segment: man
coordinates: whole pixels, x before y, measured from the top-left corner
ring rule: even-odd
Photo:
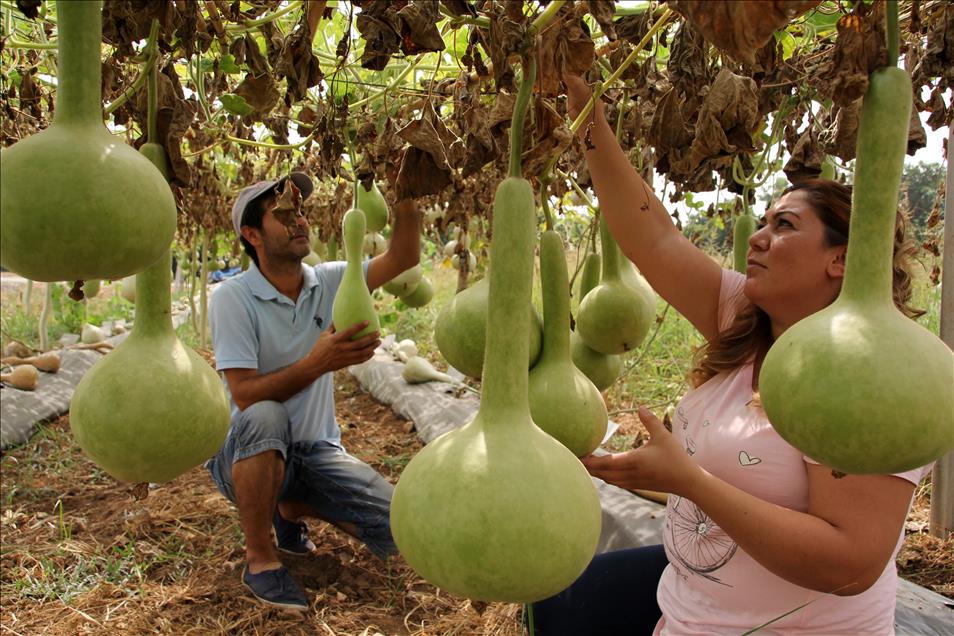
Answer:
[[[308,599],[280,561],[269,532],[274,524],[278,550],[304,555],[314,548],[300,517],[312,516],[324,519],[363,541],[381,559],[396,552],[389,526],[389,507],[393,488],[377,472],[343,450],[334,411],[332,371],[369,360],[379,342],[377,332],[352,340],[367,324],[331,325],[332,304],[345,268],[343,261],[306,266],[301,261],[310,252],[309,227],[300,210],[302,201],[312,194],[313,182],[304,173],[292,172],[287,178],[260,182],[242,190],[232,209],[233,225],[253,263],[246,272],[221,284],[211,298],[210,315],[217,371],[223,372],[232,403],[231,430],[220,452],[206,464],[221,492],[236,504],[246,542],[246,566],[241,577],[244,585],[264,604],[294,610],[308,609]],[[411,200],[397,203],[389,250],[363,264],[368,288],[374,289],[419,263],[420,214]]]

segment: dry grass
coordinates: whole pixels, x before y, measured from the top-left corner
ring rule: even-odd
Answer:
[[[33,635],[115,634],[303,634],[372,636],[377,635],[522,635],[520,606],[504,604],[478,604],[443,593],[419,579],[399,556],[384,564],[353,539],[317,520],[310,522],[311,535],[319,551],[306,557],[288,557],[286,562],[313,602],[304,616],[261,608],[239,582],[244,555],[236,511],[217,491],[204,469],[197,468],[137,500],[132,488],[111,479],[87,460],[72,441],[66,416],[43,427],[28,444],[2,455],[0,494],[0,633]],[[346,447],[394,483],[409,459],[421,448],[409,424],[362,392],[349,374],[339,373],[335,377],[338,414]],[[899,571],[908,579],[954,599],[954,539],[941,541],[927,535],[929,485],[920,488],[906,526],[909,533],[898,559]],[[615,418],[622,425],[616,435],[628,445],[647,436],[636,415],[626,413]]]
[[[260,607],[239,582],[244,555],[236,511],[217,491],[204,469],[198,468],[136,500],[132,489],[111,479],[83,457],[71,439],[66,416],[44,427],[29,443],[2,456],[2,549],[0,553],[0,631],[11,634],[252,634],[393,635],[479,634],[513,636],[522,633],[520,606],[501,604],[478,605],[443,593],[419,579],[400,557],[383,563],[357,542],[317,519],[309,523],[318,551],[306,557],[288,557],[286,563],[313,601],[303,616]],[[345,446],[394,482],[409,457],[421,447],[405,422],[361,392],[348,374],[336,375],[339,414]]]

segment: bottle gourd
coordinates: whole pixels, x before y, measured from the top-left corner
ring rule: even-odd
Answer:
[[[371,189],[366,189],[359,181],[355,186],[355,207],[361,210],[365,214],[366,224],[366,231],[374,233],[379,232],[388,224],[389,212],[387,202],[375,183],[372,183]]]
[[[489,275],[455,295],[439,313],[434,325],[434,339],[439,350],[448,363],[465,375],[472,378],[481,378],[484,362],[489,296]],[[529,337],[528,360],[527,368],[531,368],[537,362],[542,346],[542,322],[535,308],[531,304],[527,330]]]
[[[481,406],[473,421],[432,441],[410,461],[396,486],[391,505],[391,528],[397,547],[414,570],[431,583],[454,594],[485,601],[530,602],[551,596],[567,587],[584,570],[594,554],[600,532],[601,508],[592,480],[575,455],[532,423],[528,401],[528,336],[525,326],[530,320],[535,223],[534,196],[530,184],[519,176],[522,123],[532,84],[532,71],[519,92],[511,130],[511,176],[498,185],[494,205],[486,353]]]
[[[135,276],[137,306],[134,327],[131,334],[113,351],[96,363],[82,378],[73,395],[70,406],[70,426],[78,445],[91,460],[112,476],[122,481],[162,483],[176,477],[212,456],[224,442],[230,423],[229,402],[219,376],[197,352],[182,344],[173,329],[171,317],[171,252],[167,247],[165,255]],[[165,156],[161,146],[148,142],[142,148],[160,170],[165,170]],[[155,73],[152,69],[150,105],[154,113]]]
[[[954,355],[939,338],[902,314],[892,302],[892,263],[895,221],[901,173],[907,140],[912,88],[907,72],[895,66],[874,70],[864,98],[857,145],[857,157],[845,275],[840,295],[831,305],[788,328],[771,347],[761,367],[759,382],[762,402],[771,423],[784,439],[814,460],[845,473],[896,473],[922,466],[949,451],[954,443]]]
[[[540,238],[540,264],[544,318],[543,346],[540,358],[529,374],[529,397],[532,420],[543,430],[565,445],[574,455],[581,457],[590,453],[597,448],[605,435],[607,426],[607,410],[599,390],[589,378],[573,364],[570,354],[569,283],[563,241],[557,232],[545,231]]]
[[[379,321],[374,309],[373,302],[365,278],[362,263],[362,244],[366,227],[364,213],[359,209],[353,208],[345,214],[342,223],[342,230],[347,263],[342,280],[335,297],[332,310],[333,320],[336,330],[341,331],[361,322],[367,321],[368,325],[352,338],[356,339],[375,331],[379,331]]]
[[[0,152],[0,251],[3,265],[31,280],[46,281],[117,279],[136,273],[155,262],[166,252],[176,230],[176,208],[173,196],[161,173],[152,163],[107,130],[103,122],[101,95],[101,1],[57,2],[58,53],[58,82],[54,122],[46,129]]]
[[[640,279],[628,264],[620,263],[624,257],[612,237],[604,219],[600,219],[600,232],[603,262],[601,282],[582,299],[577,318],[577,331],[587,346],[603,354],[621,354],[636,348],[646,336],[655,316],[655,306],[650,289],[648,294],[639,289]],[[629,270],[624,278],[622,265],[626,265]]]
[[[571,359],[576,367],[586,375],[600,391],[604,391],[612,385],[620,375],[622,368],[622,362],[620,356],[615,354],[602,354],[588,347],[576,331],[571,333],[570,342]],[[594,288],[599,284],[601,272],[601,256],[595,251],[591,251],[586,257],[580,278],[579,296],[580,302]]]

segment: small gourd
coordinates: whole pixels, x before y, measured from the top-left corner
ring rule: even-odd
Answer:
[[[120,284],[120,295],[129,302],[135,304],[136,300],[136,279],[135,275],[134,275],[123,278]]]
[[[365,189],[363,185],[359,181],[355,188],[355,207],[362,210],[365,213],[367,232],[379,232],[388,224],[389,212],[387,202],[375,183],[373,181],[370,189]]]
[[[384,253],[387,249],[388,244],[386,238],[381,234],[377,232],[369,232],[364,236],[362,249],[365,256],[374,257]]]
[[[785,440],[814,460],[844,473],[885,474],[907,471],[927,464],[954,448],[954,353],[936,336],[901,313],[893,303],[892,290],[894,228],[902,168],[907,141],[912,89],[907,72],[895,66],[874,70],[864,98],[857,142],[857,156],[845,274],[840,294],[831,305],[791,326],[777,339],[764,359],[758,379],[762,404],[772,425]]]
[[[573,364],[570,355],[569,279],[566,266],[564,244],[556,231],[545,231],[540,238],[540,265],[544,319],[542,352],[539,360],[529,373],[529,400],[532,419],[538,426],[563,444],[578,458],[589,454],[597,448],[605,435],[608,421],[606,408],[599,389]]]
[[[423,276],[423,269],[420,264],[406,270],[383,285],[383,289],[394,296],[400,296],[409,294],[414,291]]]
[[[736,217],[733,229],[733,264],[735,271],[745,274],[747,268],[748,248],[749,239],[756,229],[756,220],[747,210]]]
[[[415,285],[413,290],[399,298],[408,306],[412,308],[419,308],[425,306],[432,300],[434,293],[433,285],[426,277],[422,277],[419,282]]]
[[[604,219],[600,220],[600,230],[603,263],[601,282],[582,299],[577,318],[577,332],[589,347],[603,354],[621,354],[636,348],[646,336],[653,322],[655,308],[647,296],[625,282],[621,276],[620,251],[613,240]]]
[[[39,379],[38,369],[31,364],[23,364],[13,368],[10,373],[0,374],[0,382],[8,384],[12,387],[20,390],[31,391],[35,390],[38,385]]]
[[[0,152],[0,258],[5,267],[35,281],[117,279],[130,275],[154,263],[167,249],[176,229],[176,207],[174,198],[160,171],[148,160],[107,130],[103,122],[101,87],[102,3],[96,0],[57,3],[58,64],[55,117],[50,127],[9,147]]]
[[[570,336],[570,352],[573,363],[600,391],[604,391],[615,382],[622,370],[622,362],[620,356],[615,354],[605,354],[595,351],[586,345],[575,330]],[[578,294],[581,301],[599,283],[601,268],[601,256],[593,250],[586,257],[580,277],[580,285]]]
[[[483,368],[489,297],[489,276],[482,279],[470,287],[460,292],[441,310],[435,322],[434,333],[435,342],[439,350],[448,363],[465,375],[472,378],[480,378]],[[527,368],[531,368],[536,362],[542,347],[542,321],[535,308],[531,307],[528,329],[529,337],[528,362]]]
[[[366,320],[369,325],[353,337],[356,339],[379,330],[379,322],[365,278],[361,260],[362,254],[362,243],[366,230],[364,214],[360,209],[353,208],[344,215],[342,224],[345,252],[347,263],[344,274],[333,303],[332,314],[335,327],[339,332]]]
[[[89,299],[93,298],[98,295],[101,288],[101,281],[98,279],[86,280],[82,288],[85,298]]]

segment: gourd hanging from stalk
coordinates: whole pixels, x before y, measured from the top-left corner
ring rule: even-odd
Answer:
[[[607,410],[599,390],[571,361],[570,350],[569,282],[563,242],[559,234],[551,230],[543,233],[540,240],[540,264],[544,319],[543,347],[540,358],[529,374],[529,402],[533,421],[542,429],[566,446],[574,455],[581,457],[590,453],[597,448],[605,435],[607,426]]]
[[[419,264],[403,272],[383,285],[383,289],[394,296],[399,296],[411,294],[421,281],[423,277],[423,268]]]
[[[570,336],[570,352],[573,363],[600,391],[604,391],[614,383],[622,371],[622,362],[620,356],[615,354],[604,354],[589,348],[575,330]],[[580,279],[579,297],[581,301],[599,283],[601,271],[601,257],[597,252],[591,251],[586,257]]]
[[[344,330],[358,323],[368,321],[368,326],[354,336],[354,340],[379,329],[379,322],[365,278],[361,260],[362,254],[362,243],[366,230],[364,213],[359,209],[353,208],[344,215],[342,225],[347,263],[342,280],[335,297],[332,311],[333,321],[337,330]]]
[[[211,457],[222,446],[230,424],[229,402],[219,377],[203,358],[180,342],[172,326],[171,313],[171,252],[167,243],[165,255],[136,275],[137,309],[133,331],[117,348],[99,361],[83,376],[74,393],[70,406],[70,426],[76,441],[87,456],[113,477],[128,482],[166,482]],[[149,143],[143,145],[143,151],[161,171],[166,166],[164,149],[155,143],[156,71],[154,65],[149,71]]]
[[[603,262],[601,283],[582,299],[577,318],[577,331],[587,346],[603,354],[620,354],[635,349],[646,336],[655,317],[655,307],[652,297],[640,288],[641,284],[633,271],[627,271],[624,280],[623,267],[632,270],[631,265],[621,263],[621,252],[612,237],[604,219],[600,219],[600,232]]]
[[[373,181],[370,189],[366,189],[359,181],[355,183],[355,207],[362,210],[365,214],[367,231],[374,233],[380,232],[388,223],[389,213],[387,202],[375,183]]]
[[[744,274],[747,268],[748,246],[749,239],[756,229],[756,220],[750,213],[748,209],[744,209],[736,218],[733,229],[733,267],[736,271]]]
[[[410,292],[404,295],[399,297],[405,304],[412,308],[419,308],[428,304],[432,299],[434,294],[433,285],[426,277],[422,277]]]
[[[484,601],[529,602],[554,595],[576,579],[592,558],[600,534],[601,506],[590,476],[574,455],[535,425],[530,416],[526,362],[530,348],[524,325],[530,321],[535,205],[531,184],[521,177],[520,156],[523,120],[533,81],[533,72],[529,71],[519,92],[512,122],[510,176],[498,185],[494,202],[486,355],[481,404],[474,421],[433,441],[410,461],[396,486],[391,505],[391,528],[397,547],[414,570],[430,582],[452,593]]]
[[[435,322],[434,337],[437,347],[449,364],[468,377],[481,378],[484,363],[488,310],[489,312],[489,283],[490,279],[489,275],[458,294],[440,311]],[[542,348],[542,322],[535,308],[531,305],[529,323],[527,328],[529,341],[527,367],[531,368],[536,362]]]
[[[894,232],[900,182],[908,132],[912,87],[907,72],[893,65],[872,71],[863,103],[857,145],[857,156],[845,274],[840,294],[831,305],[788,328],[771,347],[761,367],[759,382],[762,403],[771,423],[783,438],[811,458],[844,473],[900,473],[927,464],[954,448],[954,353],[936,336],[904,315],[894,306],[892,293]],[[897,4],[889,2],[889,34],[897,30]],[[889,59],[896,63],[897,49],[889,44]]]
[[[168,248],[176,227],[176,206],[169,186],[152,163],[107,130],[103,122],[101,95],[101,1],[57,2],[58,53],[58,81],[54,122],[46,129],[0,152],[0,252],[4,266],[32,280],[46,281],[118,279],[141,270],[155,262]]]

